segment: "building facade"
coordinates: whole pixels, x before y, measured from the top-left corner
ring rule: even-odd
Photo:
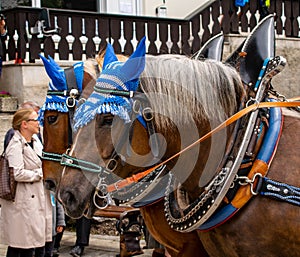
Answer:
[[[93,11],[103,13],[126,14],[131,15],[152,16],[156,16],[172,18],[184,18],[207,2],[211,2],[211,0],[190,0],[183,3],[181,0],[110,0],[61,0],[61,4],[62,8],[86,11]],[[1,9],[6,9],[14,7],[18,5],[27,5],[39,8],[42,7],[53,7],[53,1],[49,0],[0,0],[1,5]],[[51,6],[48,5],[51,1]]]

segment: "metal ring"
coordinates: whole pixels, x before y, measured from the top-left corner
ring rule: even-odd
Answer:
[[[108,193],[107,189],[107,185],[105,184],[100,184],[100,185],[96,187],[96,189],[95,193],[96,193],[98,197],[102,199],[107,198]],[[100,192],[101,194],[98,193]]]
[[[256,99],[251,98],[247,101],[246,106],[246,107],[250,107],[248,106],[256,104],[256,108],[252,111],[256,111],[259,107],[259,101]]]
[[[287,100],[286,96],[281,94],[277,93],[277,97],[279,101],[286,102]]]
[[[134,113],[138,114],[140,111],[141,106],[141,102],[139,100],[135,100],[133,103],[133,107],[132,108]]]
[[[66,104],[68,108],[72,108],[76,105],[76,101],[74,97],[67,97],[66,102]],[[71,102],[72,102],[72,104],[68,103]],[[73,101],[70,101],[71,100]]]
[[[153,118],[154,118],[152,109],[149,107],[147,107],[143,109],[142,113],[143,117],[147,122],[153,120]]]
[[[111,172],[112,172],[116,169],[118,164],[117,160],[113,159],[110,159],[107,164],[106,167],[107,170]],[[108,167],[111,165],[112,165],[112,168]]]
[[[262,174],[260,173],[256,173],[253,177],[250,184],[250,190],[253,195],[258,195],[258,192],[255,192],[253,186],[254,188],[254,183],[257,178],[261,178],[262,176]]]
[[[81,98],[78,100],[78,104],[82,104],[86,102],[86,99],[85,98]]]
[[[104,200],[103,198],[103,201],[104,205],[103,206],[99,206],[96,201],[96,197],[98,194],[97,195],[96,190],[93,197],[93,202],[96,207],[100,209],[104,209],[107,208],[109,203],[108,204],[108,200]]]

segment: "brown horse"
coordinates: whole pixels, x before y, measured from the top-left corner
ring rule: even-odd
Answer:
[[[62,81],[64,81],[62,68],[49,57],[49,60],[41,56],[44,63],[47,74],[52,81],[49,85],[49,90],[51,93],[47,96],[46,101],[40,113],[40,118],[43,122],[43,136],[44,148],[43,169],[46,186],[54,191],[55,191],[61,177],[61,173],[63,168],[60,164],[62,154],[66,152],[71,145],[72,141],[72,130],[71,126],[73,117],[70,113],[74,112],[76,105],[63,109],[54,105],[57,104],[57,98],[52,99],[52,95],[60,96],[60,100],[63,104],[66,108],[66,101],[70,98],[70,94],[62,96],[62,92],[69,91],[74,88],[79,90],[77,94],[72,96],[76,98],[87,99],[92,92],[94,85],[102,69],[103,63],[104,51],[101,51],[96,57],[95,59],[90,59],[82,63],[83,67],[82,71],[83,75],[82,82],[77,82],[81,84],[76,86],[76,80],[72,79],[63,83],[55,77],[60,77]],[[194,58],[196,59],[205,58],[221,60],[224,38],[222,34],[218,34],[206,43],[197,53]],[[82,62],[78,62],[72,67],[65,70],[69,70],[75,78],[74,67]],[[122,55],[117,55],[118,60],[125,61],[129,57]],[[49,108],[46,106],[47,104],[52,106]]]
[[[103,52],[100,52],[95,59],[89,59],[88,61],[75,63],[72,67],[64,70],[50,57],[47,59],[41,56],[45,66],[46,71],[51,81],[49,85],[49,89],[45,103],[40,113],[40,119],[43,123],[43,136],[44,140],[43,159],[43,168],[45,183],[50,190],[55,191],[61,177],[63,166],[60,164],[62,156],[68,149],[72,142],[72,131],[73,113],[76,107],[90,95],[93,90],[96,80],[103,66]],[[121,228],[126,229],[136,222],[135,218],[140,216],[137,209],[124,206],[117,206],[119,207],[108,208],[104,210],[97,210],[94,216],[106,217],[120,219],[122,217],[130,221]],[[121,256],[129,256],[130,254],[123,249],[120,244]],[[72,79],[67,79],[65,84],[63,74],[68,77],[67,72],[71,72]],[[124,61],[129,57],[122,55],[117,55],[117,59]],[[72,89],[76,89],[79,91],[74,95],[70,94]],[[83,67],[77,72],[73,71],[79,67]],[[62,92],[69,92],[63,96]],[[82,76],[82,81],[77,79]],[[80,102],[74,105],[75,101],[79,101]]]
[[[39,117],[43,124],[43,141],[44,145],[43,170],[45,182],[48,188],[54,191],[60,180],[63,167],[60,163],[62,154],[65,153],[72,143],[72,117],[71,113],[75,110],[76,106],[73,102],[67,107],[67,100],[77,101],[79,97],[86,98],[90,95],[97,78],[99,76],[103,63],[103,52],[100,52],[95,59],[90,59],[84,62],[78,62],[72,67],[65,70],[71,72],[74,79],[70,81],[65,81],[63,69],[49,56],[49,60],[41,56],[45,66],[46,71],[51,81],[49,85],[49,89],[46,100]],[[79,64],[82,65],[82,68],[77,74],[73,72]],[[73,88],[78,90],[76,94],[70,96],[70,92]],[[118,55],[119,59],[124,61],[128,58],[122,55]],[[77,82],[81,85],[77,85],[76,77],[82,77],[82,80]],[[69,94],[62,95],[65,90]],[[61,80],[57,79],[58,76]]]
[[[299,228],[299,207],[295,206],[299,197],[298,169],[300,162],[297,158],[300,122],[299,115],[284,112],[285,121],[282,128],[280,109],[255,110],[236,123],[229,126],[210,137],[205,136],[205,140],[198,140],[236,113],[248,97],[238,73],[231,68],[221,63],[209,61],[201,62],[184,57],[170,55],[144,58],[142,46],[124,63],[116,62],[116,58],[108,55],[105,68],[96,82],[95,90],[86,102],[75,113],[75,126],[77,130],[69,155],[64,155],[65,168],[59,187],[59,196],[70,216],[79,217],[91,207],[94,197],[104,199],[102,209],[113,198],[140,208],[147,226],[152,235],[168,249],[172,256],[206,256],[201,244],[211,256],[277,256],[279,252],[283,256],[296,256],[300,249]],[[270,73],[265,73],[266,78],[257,86],[249,85],[246,92],[255,97],[253,102],[259,102],[268,97]],[[270,195],[276,199],[285,198],[275,193],[281,190],[281,185],[288,200],[284,203],[260,196],[250,200],[240,212],[233,216],[247,201],[251,194],[256,195],[258,188],[262,195]],[[215,210],[234,210],[211,227],[207,226]],[[282,133],[276,154],[274,155],[281,129]],[[263,180],[267,170],[269,180]],[[292,157],[287,160],[286,149]],[[152,184],[159,188],[156,192]],[[241,195],[241,191],[246,191],[246,195]],[[250,169],[254,163],[255,170]],[[224,222],[222,226],[214,227]],[[276,66],[272,60],[272,67]]]

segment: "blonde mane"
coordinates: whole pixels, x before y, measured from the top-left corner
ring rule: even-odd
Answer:
[[[170,125],[170,119],[177,124],[187,125],[192,119],[205,119],[214,120],[215,125],[219,124],[238,110],[241,99],[245,94],[239,74],[231,67],[219,62],[211,60],[202,61],[194,60],[184,56],[174,55],[163,55],[159,56],[147,56],[145,69],[141,76],[140,81],[141,88],[148,98],[155,113],[162,113],[156,119],[156,125],[161,129],[167,129]]]

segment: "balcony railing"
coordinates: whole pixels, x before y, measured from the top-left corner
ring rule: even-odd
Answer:
[[[97,52],[105,47],[107,42],[112,43],[116,53],[131,54],[139,41],[145,34],[147,38],[147,52],[154,55],[166,53],[172,53],[190,55],[194,53],[211,37],[223,31],[224,35],[232,33],[248,33],[258,22],[261,17],[259,12],[260,6],[259,0],[252,0],[242,8],[235,7],[234,0],[213,0],[184,19],[176,19],[106,14],[70,10],[54,9],[48,9],[51,26],[50,32],[39,33],[41,23],[37,23],[40,19],[41,9],[37,8],[16,7],[2,12],[7,18],[8,37],[3,42],[6,53],[6,60],[13,60],[33,62],[39,58],[39,52],[59,60],[83,60],[89,57],[94,57]],[[276,35],[286,37],[300,37],[299,31],[300,13],[300,0],[272,0],[269,12],[275,14]],[[60,33],[51,34],[52,29]]]

